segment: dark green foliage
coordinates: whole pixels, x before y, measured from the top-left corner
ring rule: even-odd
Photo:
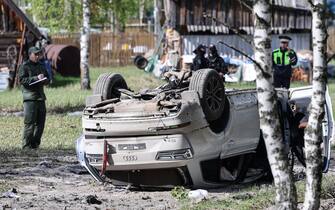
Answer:
[[[75,0],[27,0],[27,3],[31,3],[31,8],[27,11],[35,20],[39,26],[49,28],[52,33],[62,30],[69,32],[78,32],[80,29],[82,21],[82,6],[81,1]],[[139,9],[139,0],[90,0],[91,14],[90,20],[92,28],[99,27],[103,27],[110,24],[110,12],[113,12],[121,29],[125,26],[126,22],[132,17],[137,17]],[[146,14],[151,15],[153,8],[153,0],[145,0],[145,8]]]
[[[182,186],[178,186],[174,187],[171,191],[171,195],[175,198],[180,201],[183,200],[187,199],[188,198],[188,194],[189,190],[186,189]]]
[[[80,1],[74,0],[47,0],[49,1],[41,0],[27,0],[27,3],[31,3],[31,7],[28,11],[32,17],[36,20],[37,24],[41,27],[45,27],[49,28],[51,32],[57,32],[61,29],[68,31],[78,31],[81,25],[81,20],[82,16],[81,5]]]

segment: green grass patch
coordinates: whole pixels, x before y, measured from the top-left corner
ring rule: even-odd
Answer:
[[[335,176],[333,175],[327,174],[323,174],[322,185],[321,194],[321,198],[324,199],[334,199],[335,197]]]
[[[10,189],[10,184],[8,182],[0,180],[0,193],[7,191]]]
[[[334,199],[335,197],[335,177],[333,174],[329,173],[325,174],[324,173],[322,179],[321,192],[321,199]],[[298,199],[298,203],[302,203],[304,202],[305,184],[306,184],[305,180],[300,181],[296,182],[297,194]]]
[[[81,125],[81,118],[79,117],[60,115],[48,115],[46,120],[45,129],[42,138],[41,149],[50,150],[58,149],[73,150],[75,146],[75,142],[76,138],[80,135],[82,130]],[[22,145],[23,117],[12,117],[0,117],[0,143],[0,151],[12,151],[20,149]]]
[[[92,94],[92,90],[81,90],[80,83],[80,78],[72,77],[63,77],[59,75],[56,75],[54,83],[44,89],[47,99],[46,103],[48,112],[56,112],[61,113],[65,111],[79,110],[84,108],[85,100],[88,95]],[[139,70],[135,67],[129,66],[130,67],[108,68],[91,68],[90,71],[91,87],[93,88],[97,79],[100,74],[108,72],[118,73],[122,74],[131,89],[137,91],[143,88],[154,88],[163,82],[156,78],[151,74],[146,73],[143,71]],[[0,93],[0,111],[13,112],[23,110],[22,101],[22,94],[20,89],[17,88],[12,90],[6,91]]]
[[[80,85],[80,78],[76,77],[63,77],[57,74],[53,84],[45,88],[47,99],[46,103],[48,112],[55,112],[60,113],[68,111],[79,110],[85,107],[84,106],[86,97],[92,93],[92,90],[81,90]],[[145,88],[153,88],[158,86],[164,82],[156,78],[152,75],[140,70],[133,66],[127,66],[129,67],[107,68],[91,68],[90,71],[91,87],[94,88],[95,83],[100,74],[108,72],[118,73],[122,74],[130,88],[135,91]],[[21,111],[23,110],[21,89],[17,88],[9,91],[0,92],[0,111],[10,112]],[[226,88],[244,89],[257,87],[255,82],[243,82],[239,83],[225,83]],[[329,83],[330,92],[333,99],[333,110],[335,110],[335,80],[330,80]],[[307,85],[306,83],[298,82],[293,82],[291,87],[297,87]]]
[[[185,200],[186,198],[187,200],[189,190],[184,188],[183,186],[177,186],[173,188],[170,193],[171,193],[172,197],[173,197],[178,200],[181,201]]]
[[[335,118],[335,79],[332,79],[328,81],[328,83],[329,93],[332,101],[333,115]]]
[[[247,89],[256,88],[256,83],[254,82],[242,82],[238,83],[234,82],[226,82],[225,84],[225,88],[230,89]]]
[[[216,197],[213,197],[209,199],[196,204],[193,204],[190,200],[186,199],[180,201],[181,207],[182,210],[215,210],[213,209],[222,210],[247,210],[254,209],[252,210],[264,209],[273,205],[274,205],[275,189],[270,185],[263,185],[259,186],[255,186],[247,187],[241,190],[234,190],[227,195],[220,198]]]
[[[234,82],[226,82],[225,85],[226,88],[228,88],[243,89],[256,88],[256,82],[238,82],[240,83]],[[291,87],[293,88],[295,87],[308,86],[309,84],[305,82],[296,81],[291,83]]]
[[[262,185],[258,186],[253,186],[244,188],[243,186],[237,187],[243,190],[234,190],[226,195],[224,195],[221,197],[212,197],[197,204],[193,204],[188,198],[183,198],[186,196],[182,196],[189,190],[182,190],[182,188],[178,188],[171,191],[171,195],[176,194],[174,197],[179,201],[182,210],[210,210],[214,209],[227,210],[247,210],[251,209],[256,210],[265,209],[269,207],[274,205],[275,197],[275,189],[273,185]],[[335,176],[332,174],[323,174],[321,193],[321,199],[335,199]],[[305,180],[303,180],[296,182],[297,194],[298,198],[298,203],[304,203],[305,184]]]

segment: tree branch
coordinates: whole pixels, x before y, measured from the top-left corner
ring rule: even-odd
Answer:
[[[208,18],[210,18],[219,24],[223,25],[232,31],[244,41],[252,46],[253,46],[253,44],[252,40],[247,37],[242,35],[239,31],[239,29],[233,27],[227,24],[216,19],[216,18],[209,15],[203,15],[203,17]]]
[[[211,18],[213,20],[217,23],[223,25],[232,31],[244,41],[252,46],[254,46],[253,44],[253,40],[248,38],[247,36],[243,36],[240,32],[238,28],[233,27],[226,23],[220,21],[216,18],[206,14],[204,14],[203,17],[207,18]],[[240,0],[238,1],[248,9],[251,11],[253,11],[253,10],[244,0]]]
[[[266,25],[271,28],[271,24],[270,26],[269,23],[265,20],[263,20],[265,19],[261,17],[256,14],[254,14],[254,16],[261,24]]]
[[[228,44],[222,41],[217,42],[221,44],[222,44],[232,49],[233,50],[234,50],[244,56],[250,60],[263,72],[264,72],[264,70],[258,62],[254,59],[242,51],[236,48],[235,47]]]
[[[307,0],[313,9],[314,7],[315,9],[315,6],[313,2],[313,0]]]
[[[253,42],[251,38],[250,40],[248,37],[242,35],[237,28],[232,27],[225,23],[222,23],[222,24],[230,29],[238,36],[244,41],[252,46],[253,46]],[[216,19],[215,21],[217,21]]]
[[[254,10],[243,0],[239,0],[239,2],[252,12]]]

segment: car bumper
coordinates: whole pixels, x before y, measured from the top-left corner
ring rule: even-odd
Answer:
[[[104,162],[104,156],[106,156],[106,171],[121,170],[135,170],[161,168],[171,168],[185,166],[189,160],[193,158],[193,154],[192,149],[186,138],[182,135],[175,135],[150,136],[138,137],[127,137],[117,138],[95,139],[87,139],[82,135],[77,141],[77,156],[82,165],[86,166],[87,164],[99,170],[102,169]],[[107,150],[107,154],[103,152]]]

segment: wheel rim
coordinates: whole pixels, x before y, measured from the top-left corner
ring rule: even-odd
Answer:
[[[206,86],[206,102],[208,106],[208,107],[211,111],[216,112],[220,110],[222,105],[222,93],[223,89],[222,85],[220,85],[221,80],[220,82],[217,78],[214,77],[211,77]]]

